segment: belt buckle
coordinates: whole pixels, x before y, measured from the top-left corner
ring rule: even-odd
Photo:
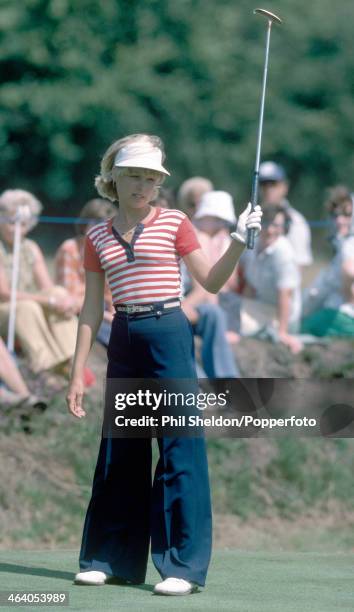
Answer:
[[[127,305],[127,314],[135,314],[133,313],[137,312],[137,308],[136,305]]]

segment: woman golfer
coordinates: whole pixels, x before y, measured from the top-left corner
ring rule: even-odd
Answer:
[[[211,268],[201,250],[192,225],[184,213],[178,210],[154,208],[149,204],[155,197],[157,187],[169,173],[163,166],[164,159],[163,144],[158,137],[140,134],[126,137],[113,143],[103,156],[100,175],[95,182],[100,195],[118,203],[118,215],[91,228],[87,233],[85,251],[86,290],[83,308],[80,316],[76,348],[67,400],[69,410],[77,419],[86,415],[82,405],[83,389],[82,376],[87,358],[103,316],[105,274],[109,282],[116,311],[109,341],[107,379],[143,378],[196,379],[191,327],[180,306],[180,285],[179,260],[183,259],[189,271],[206,290],[215,293],[224,285],[234,269],[244,247],[247,228],[260,230],[261,212],[259,206],[251,214],[249,205],[239,218],[232,242],[225,254]],[[154,594],[175,595],[189,594],[204,586],[211,552],[211,509],[205,441],[203,437],[162,437],[158,439],[159,457],[153,483],[151,483],[151,440],[147,438],[122,438],[106,437],[102,436],[92,491],[84,526],[79,561],[81,570],[75,577],[75,584],[96,585],[119,579],[130,583],[141,583],[145,580],[150,538],[152,559],[162,579],[155,587]]]

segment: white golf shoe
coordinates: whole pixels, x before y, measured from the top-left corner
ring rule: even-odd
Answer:
[[[198,585],[183,579],[178,578],[170,577],[155,585],[154,594],[163,595],[170,595],[174,596],[183,595],[187,595],[196,592],[198,589]]]
[[[105,573],[101,571],[84,571],[76,574],[74,581],[75,584],[84,585],[104,585],[109,577]]]

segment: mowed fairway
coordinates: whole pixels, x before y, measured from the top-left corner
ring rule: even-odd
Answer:
[[[354,611],[354,559],[352,554],[294,553],[267,553],[227,550],[214,552],[206,589],[199,593],[184,597],[165,597],[152,595],[153,585],[159,578],[153,566],[149,565],[146,584],[128,587],[115,585],[92,587],[75,586],[72,582],[74,574],[77,570],[77,551],[0,551],[0,590],[11,589],[36,592],[45,591],[69,591],[70,610],[102,610],[106,612],[127,609],[131,612],[147,610],[211,610],[219,612],[230,610],[242,612],[285,612],[289,611],[306,612],[333,612],[339,610]],[[47,606],[41,609],[62,610],[69,608],[55,606]],[[25,610],[37,610],[41,608],[25,605]],[[15,606],[7,606],[7,610],[15,609]]]

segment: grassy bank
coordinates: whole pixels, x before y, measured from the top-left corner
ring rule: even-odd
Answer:
[[[276,535],[277,547],[282,548],[282,540],[302,551],[308,542],[310,549],[353,550],[354,454],[354,443],[353,439],[280,438],[276,439],[216,439],[207,441],[214,510],[216,517],[216,545],[227,546],[231,543],[253,549],[257,548],[257,540],[269,549],[269,538],[265,537],[268,524]],[[63,404],[63,396],[56,396],[46,414],[32,419],[32,435],[24,434],[16,419],[7,422],[0,436],[0,520],[2,535],[2,548],[58,547],[79,546],[83,518],[90,494],[93,472],[98,450],[101,422],[102,404],[97,396],[87,399],[87,418],[78,421],[68,415]],[[323,533],[314,532],[314,526],[323,527]]]

